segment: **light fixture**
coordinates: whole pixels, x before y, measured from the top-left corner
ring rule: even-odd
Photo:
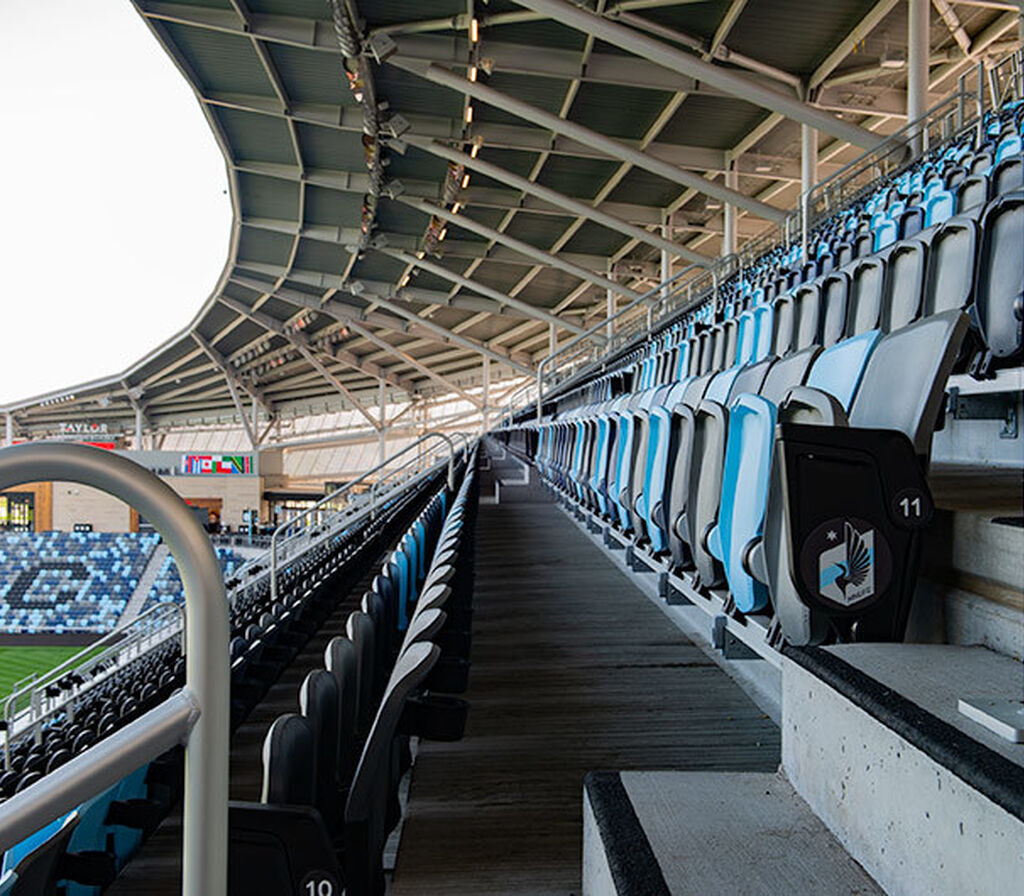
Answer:
[[[459,202],[455,202],[453,205],[451,210],[453,214],[458,214],[462,207],[462,204]]]
[[[471,65],[468,70],[468,77],[471,82],[477,82],[478,70],[476,65]]]
[[[447,234],[447,227],[442,228],[438,235],[438,243],[444,240]]]
[[[467,172],[463,177],[461,184],[461,189],[466,189],[470,182],[470,174]]]
[[[473,119],[473,108],[471,104],[467,104],[465,111],[465,120],[467,124],[472,123]]]
[[[471,147],[470,152],[470,158],[476,158],[482,144],[482,138],[476,137]]]
[[[471,19],[469,29],[470,39],[472,43],[477,43],[479,40],[479,22],[475,17]]]
[[[755,166],[755,171],[759,173],[766,173],[771,172],[772,168],[771,164],[759,164]]]

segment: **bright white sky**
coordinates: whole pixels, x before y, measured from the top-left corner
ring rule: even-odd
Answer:
[[[213,290],[227,255],[231,216],[224,161],[192,91],[128,0],[0,0],[0,404],[120,372],[187,324]]]

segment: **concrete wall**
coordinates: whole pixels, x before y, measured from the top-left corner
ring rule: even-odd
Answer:
[[[249,476],[224,476],[204,475],[202,476],[177,476],[161,478],[184,498],[206,498],[221,499],[223,503],[221,523],[234,529],[243,524],[242,513],[247,508],[259,508],[263,489],[261,477]]]
[[[127,504],[105,493],[92,488],[74,483],[56,482],[53,485],[53,507],[51,528],[61,531],[72,531],[76,523],[87,523],[93,526],[94,531],[105,532],[125,532],[130,530],[130,509]]]

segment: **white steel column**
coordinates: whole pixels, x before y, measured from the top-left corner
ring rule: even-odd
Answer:
[[[722,249],[721,253],[723,257],[736,253],[736,206],[730,203],[725,203],[723,207],[724,220]],[[738,181],[738,174],[733,161],[726,170],[725,176],[726,186],[732,189],[736,189]]]
[[[554,355],[556,348],[556,333],[554,324],[549,324],[549,355]]]
[[[385,380],[379,379],[379,421],[380,425],[379,432],[379,463],[383,464],[386,457],[386,436],[385,413]]]
[[[606,328],[606,337],[610,342],[614,335],[614,323],[611,319],[616,312],[616,304],[614,291],[609,288],[606,291],[606,317],[607,321]],[[613,266],[610,258],[607,267],[607,276],[610,281],[613,277]]]
[[[143,451],[143,417],[141,408],[136,404],[135,411],[135,428],[134,451]]]
[[[482,430],[485,434],[489,429],[489,402],[490,380],[490,359],[484,356],[482,366]]]
[[[807,125],[801,125],[801,205],[802,223],[802,232],[805,236],[809,227],[808,216],[811,211],[809,193],[817,182],[818,174],[817,168],[818,150],[818,131]],[[806,256],[809,247],[804,244],[803,249]]]
[[[5,443],[7,447],[13,445],[13,439],[14,435],[13,428],[13,415],[9,410],[6,414],[6,428]]]
[[[908,122],[916,121],[926,113],[929,66],[929,34],[930,0],[907,0],[908,4],[907,82],[907,112]],[[920,154],[923,149],[922,133],[912,134],[912,147],[915,155]]]

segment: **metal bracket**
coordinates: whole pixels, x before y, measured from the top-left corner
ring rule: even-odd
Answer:
[[[949,390],[949,410],[954,420],[1000,420],[1004,424],[998,436],[1003,439],[1017,439],[1019,431],[1017,409],[1017,393],[989,393],[962,395],[959,389],[955,387]]]

